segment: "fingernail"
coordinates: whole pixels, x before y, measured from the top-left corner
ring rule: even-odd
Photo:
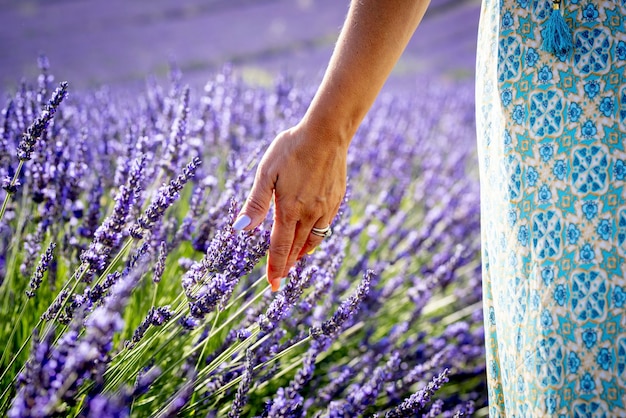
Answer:
[[[281,286],[281,280],[279,279],[275,279],[271,281],[271,284],[272,292],[276,292],[280,290]]]
[[[307,255],[310,255],[314,253],[317,247],[313,247],[312,249],[307,252]]]
[[[246,227],[251,223],[251,218],[247,215],[243,214],[245,215],[240,215],[233,224],[232,226],[234,230],[239,231],[243,230]]]

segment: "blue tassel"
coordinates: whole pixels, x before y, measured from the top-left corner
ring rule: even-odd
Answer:
[[[541,48],[542,50],[550,52],[558,56],[569,56],[569,55],[573,48],[572,34],[560,10],[561,0],[552,0],[553,4],[553,9],[549,18],[546,20],[544,29],[542,31],[543,42]]]

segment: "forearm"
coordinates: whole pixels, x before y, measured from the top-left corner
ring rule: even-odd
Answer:
[[[338,142],[337,145],[347,147],[362,120],[370,108],[422,18],[429,4],[429,0],[353,0],[327,69],[321,84],[303,120],[304,124],[324,133],[325,140]]]

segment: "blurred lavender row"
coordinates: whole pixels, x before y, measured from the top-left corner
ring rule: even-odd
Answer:
[[[271,294],[263,274],[272,215],[252,233],[235,232],[231,225],[252,183],[256,161],[275,135],[298,121],[312,97],[313,88],[281,75],[270,88],[250,87],[229,64],[212,76],[201,91],[189,87],[182,72],[172,67],[166,85],[149,79],[141,95],[105,88],[78,93],[52,77],[46,58],[40,58],[38,80],[22,83],[4,104],[0,118],[0,200],[4,202],[0,222],[0,340],[7,342],[0,359],[0,414],[12,417],[69,415],[90,417],[141,416],[468,416],[486,405],[479,251],[478,185],[474,152],[473,85],[421,78],[419,94],[382,95],[358,131],[350,153],[348,194],[333,227],[335,233],[291,271],[280,292]]]
[[[318,81],[326,65],[349,5],[349,0],[151,0],[62,0],[52,1],[30,0],[0,0],[0,92],[10,90],[21,76],[35,77],[38,70],[32,58],[42,53],[48,56],[58,77],[72,82],[74,91],[99,87],[103,84],[141,92],[143,78],[155,74],[165,81],[169,62],[175,62],[185,73],[187,82],[195,89],[201,89],[210,74],[219,70],[224,62],[231,62],[248,81],[269,85],[279,71],[286,71],[310,84]],[[387,85],[387,90],[400,91],[408,87],[415,88],[415,75],[431,74],[454,79],[473,79],[480,0],[434,0]]]

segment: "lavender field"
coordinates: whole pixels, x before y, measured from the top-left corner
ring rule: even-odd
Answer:
[[[239,38],[225,53],[194,65],[194,46],[175,65],[153,52],[136,73],[120,63],[132,55],[133,36],[127,31],[130,52],[111,71],[91,72],[63,62],[91,61],[89,52],[78,47],[50,59],[31,57],[35,64],[20,64],[36,41],[11,38],[2,28],[2,40],[25,52],[10,52],[14,64],[1,66],[4,94],[0,108],[0,416],[167,417],[486,416],[479,244],[479,207],[471,64],[442,66],[435,54],[423,67],[412,64],[414,42],[352,142],[347,196],[334,225],[334,234],[294,268],[278,293],[271,293],[263,273],[272,215],[253,232],[235,232],[231,225],[251,186],[258,157],[276,134],[294,124],[305,111],[332,44],[322,40],[333,32],[313,25],[301,25],[296,47],[228,55],[239,48],[256,49]],[[329,2],[299,2],[290,12],[284,2],[238,2],[240,16],[259,22],[260,9],[288,20],[318,11],[336,29],[344,14]],[[459,19],[473,3],[434,3],[435,10],[420,29]],[[0,20],[12,16],[55,39],[54,30],[30,20],[44,7],[32,1],[30,14],[9,1]],[[132,1],[124,16],[181,16],[181,9],[156,1],[151,15]],[[181,21],[193,21],[193,16],[236,13],[235,6],[213,1]],[[86,2],[61,1],[45,10],[51,18],[55,11],[79,25],[79,19],[66,13]],[[100,22],[113,22],[116,14],[107,8]],[[309,71],[292,73],[281,61]]]

